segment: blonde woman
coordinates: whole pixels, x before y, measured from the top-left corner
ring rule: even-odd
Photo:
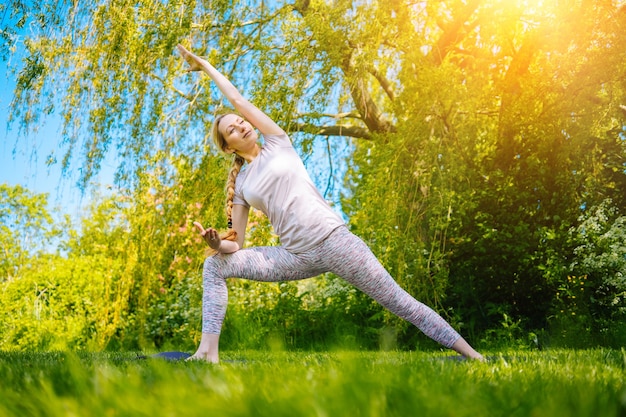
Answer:
[[[269,282],[297,280],[331,272],[343,278],[370,296],[390,311],[413,324],[432,339],[468,358],[483,360],[482,355],[477,352],[441,317],[429,307],[416,300],[398,285],[360,238],[350,232],[338,214],[328,205],[314,185],[285,131],[263,112],[243,97],[230,81],[208,62],[179,45],[178,50],[189,66],[188,71],[202,71],[208,75],[239,114],[224,114],[215,120],[213,128],[213,141],[225,153],[234,157],[227,184],[227,201],[228,231],[221,236],[214,227],[205,229],[200,223],[194,223],[206,242],[216,253],[205,260],[203,269],[202,334],[200,345],[192,358],[217,363],[219,359],[219,337],[227,305],[226,278],[233,277]],[[249,210],[252,205],[266,214],[281,242],[282,246],[243,248]],[[263,145],[259,145],[259,133],[263,136]]]

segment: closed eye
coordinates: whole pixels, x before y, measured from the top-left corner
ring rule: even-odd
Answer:
[[[227,131],[228,134],[230,134],[235,130],[234,126],[231,126]],[[245,122],[244,121],[243,119],[239,119],[237,123],[240,125],[241,125]]]

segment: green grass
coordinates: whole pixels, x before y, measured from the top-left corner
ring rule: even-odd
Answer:
[[[220,365],[191,362],[171,362],[155,359],[137,360],[135,353],[80,353],[44,352],[40,353],[0,352],[0,416],[349,416],[579,416],[606,417],[626,415],[626,387],[624,383],[626,350],[558,350],[543,352],[515,352],[493,355],[488,363],[460,362],[438,353],[400,352],[225,352]]]

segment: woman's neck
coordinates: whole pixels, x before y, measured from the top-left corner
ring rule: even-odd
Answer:
[[[260,147],[257,143],[250,151],[246,152],[240,152],[242,151],[237,152],[237,156],[238,155],[244,159],[247,163],[251,163],[259,154],[261,150],[261,145]]]

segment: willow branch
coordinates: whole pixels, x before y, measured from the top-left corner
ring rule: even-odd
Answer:
[[[380,85],[391,101],[395,101],[395,94],[391,87],[391,84],[388,79],[375,68],[372,67],[368,69],[371,74],[376,78]]]
[[[339,125],[325,126],[319,126],[308,123],[297,123],[290,126],[292,131],[310,133],[322,136],[327,136],[350,137],[359,139],[372,140],[372,135],[368,129],[356,126],[343,126]]]

